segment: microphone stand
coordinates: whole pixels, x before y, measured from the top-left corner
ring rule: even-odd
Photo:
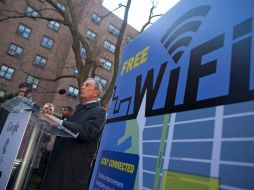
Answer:
[[[66,90],[64,89],[57,90],[53,90],[43,86],[39,85],[36,85],[39,87],[48,91],[37,91],[37,93],[57,93],[61,95],[65,94],[66,92]]]
[[[46,92],[44,93],[56,92],[58,91],[53,90],[43,86],[39,85],[36,85],[39,87],[46,90],[50,91],[51,92]],[[42,91],[41,93],[43,93]]]

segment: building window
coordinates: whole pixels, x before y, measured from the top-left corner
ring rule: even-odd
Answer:
[[[0,90],[0,96],[1,98],[4,97],[6,92],[2,90]]]
[[[22,24],[19,24],[18,29],[17,27],[17,32],[15,32],[19,35],[21,35],[25,38],[28,39],[32,30],[30,30],[32,29]]]
[[[10,48],[9,46],[8,54],[15,57],[21,57],[22,54],[24,49],[21,47],[15,44],[11,43]]]
[[[97,75],[95,75],[94,79],[100,82],[103,88],[105,88],[107,84],[107,80]]]
[[[57,7],[61,9],[63,12],[64,10],[65,12],[66,8],[64,5],[59,2],[57,2]]]
[[[96,33],[90,30],[87,30],[86,35],[85,33],[85,38],[88,40],[95,40],[97,35]]]
[[[130,43],[134,38],[130,36],[128,36],[127,39],[127,43]]]
[[[109,24],[108,27],[108,32],[116,37],[118,37],[120,32],[120,29],[113,25],[114,24]]]
[[[41,44],[43,47],[50,49],[52,48],[54,44],[54,40],[46,36],[43,36],[43,38]]]
[[[35,11],[32,7],[28,6],[26,10],[26,15],[32,17],[37,17],[38,16],[38,12]]]
[[[76,75],[80,75],[79,74],[78,68],[74,68],[73,71],[73,75],[78,76]]]
[[[92,13],[91,17],[91,21],[98,25],[99,25],[102,19],[103,18],[95,13]]]
[[[109,60],[102,58],[101,57],[100,62],[101,66],[106,70],[110,71],[112,67],[112,62],[109,61]]]
[[[104,48],[111,52],[111,53],[115,53],[115,45],[110,42],[106,40],[104,42]]]
[[[79,89],[72,86],[69,86],[68,90],[67,95],[68,96],[72,98],[77,98],[79,94]]]
[[[55,31],[58,31],[60,27],[60,23],[55,21],[49,21],[48,26],[49,28]]]
[[[44,58],[38,55],[36,55],[34,62],[35,65],[44,66],[47,64],[47,59]]]
[[[80,55],[82,59],[86,59],[86,50],[83,48],[81,48],[80,53]]]
[[[32,85],[32,88],[37,89],[38,87],[39,81],[40,80],[30,75],[28,75],[26,82]]]
[[[0,77],[10,80],[12,78],[14,71],[14,69],[6,66],[4,65],[3,64],[0,68]]]

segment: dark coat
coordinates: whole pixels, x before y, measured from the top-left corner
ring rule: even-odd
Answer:
[[[9,114],[9,111],[2,107],[0,107],[0,135],[2,131],[4,126]]]
[[[57,137],[55,143],[49,163],[46,172],[42,186],[40,190],[84,190],[88,189],[88,181],[91,170],[91,164],[97,149],[97,145],[102,132],[103,126],[105,119],[106,113],[104,109],[102,108],[98,102],[94,102],[86,105],[79,104],[76,108],[75,113],[71,116],[69,120],[63,122],[63,126],[74,132],[78,132],[79,134],[77,138],[69,138]]]

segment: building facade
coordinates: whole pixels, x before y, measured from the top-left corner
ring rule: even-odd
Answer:
[[[32,85],[33,89],[33,99],[41,106],[48,102],[53,103],[56,107],[56,111],[60,112],[61,106],[68,105],[74,108],[78,101],[79,90],[76,78],[62,78],[56,81],[53,80],[64,75],[78,75],[74,54],[72,47],[72,37],[68,28],[64,25],[58,22],[36,18],[42,15],[50,17],[58,18],[57,13],[51,11],[52,7],[43,0],[29,1],[2,0],[0,3],[0,11],[3,16],[7,10],[16,11],[35,17],[30,19],[26,17],[9,19],[0,22],[0,97],[17,91],[20,82],[26,81]],[[104,7],[101,0],[88,0],[86,1],[81,1],[77,7],[76,12],[78,23],[78,29],[88,43],[93,53],[93,59],[100,66],[96,68],[94,78],[100,81],[105,91],[111,80],[113,74],[113,70],[115,46],[120,30],[122,20]],[[122,48],[139,33],[129,25],[127,25],[122,44]],[[64,11],[68,11],[65,1],[56,1],[59,8]],[[46,89],[52,89],[57,90],[65,88],[67,92],[64,96]],[[86,51],[82,48],[80,52],[81,59],[85,62],[86,56]],[[53,79],[51,81],[44,79]]]

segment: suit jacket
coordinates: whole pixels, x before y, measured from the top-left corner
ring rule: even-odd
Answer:
[[[69,138],[57,137],[55,143],[50,160],[48,165],[43,183],[41,189],[44,190],[68,190],[72,189],[79,190],[83,190],[88,189],[88,180],[91,170],[91,163],[96,152],[97,148],[97,144],[100,138],[105,120],[106,112],[100,105],[99,102],[94,102],[86,105],[79,104],[76,109],[73,115],[67,120],[63,120],[63,126],[74,132],[78,132],[79,134],[77,138]]]
[[[2,107],[0,107],[0,133],[1,135],[4,126],[9,114],[9,111]]]

